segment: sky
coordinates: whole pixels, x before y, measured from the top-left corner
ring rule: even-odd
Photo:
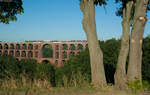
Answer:
[[[23,3],[24,13],[20,15],[17,15],[18,20],[15,22],[10,22],[10,24],[6,24],[0,23],[0,41],[14,42],[15,41],[36,40],[86,40],[86,36],[84,31],[82,27],[82,21],[83,15],[80,9],[80,4],[79,0],[23,0]],[[109,0],[108,5],[104,7],[100,7],[98,6],[95,8],[97,32],[98,38],[100,40],[107,40],[113,38],[119,39],[122,33],[122,29],[121,22],[122,21],[121,17],[116,16],[115,14],[117,7],[117,6],[113,1],[115,0]],[[150,34],[150,21],[148,21],[145,28],[144,37],[145,37]]]

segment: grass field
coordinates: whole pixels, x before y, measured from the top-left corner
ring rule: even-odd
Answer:
[[[0,89],[0,95],[136,95],[134,94],[129,91],[122,91],[115,89],[110,88],[106,90],[102,90],[93,88],[82,88],[84,87],[80,88],[71,87],[69,88],[58,88],[42,89],[36,88],[32,89],[34,88],[30,89],[26,88],[14,89]],[[150,93],[142,92],[140,93],[136,94],[138,95],[150,95]]]

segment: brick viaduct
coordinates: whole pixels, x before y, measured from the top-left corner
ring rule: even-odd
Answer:
[[[78,54],[87,47],[87,41],[49,41],[45,42],[43,41],[39,41],[37,42],[16,42],[12,43],[8,42],[0,42],[0,55],[4,55],[2,54],[13,56],[18,59],[19,59],[19,60],[28,58],[30,59],[34,59],[38,61],[36,62],[42,63],[40,62],[47,61],[55,65],[59,66],[63,65],[61,64],[66,61],[74,55],[76,55]],[[51,54],[53,54],[51,58],[43,58],[42,49],[45,45],[49,45],[52,47],[53,53]]]

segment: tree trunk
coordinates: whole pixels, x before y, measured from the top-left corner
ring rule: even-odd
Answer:
[[[115,85],[117,88],[124,89],[126,86],[127,79],[126,76],[126,61],[128,56],[129,50],[129,42],[130,28],[131,24],[130,23],[131,14],[131,10],[133,3],[133,1],[131,1],[127,3],[125,8],[123,10],[123,19],[122,23],[123,33],[121,39],[121,47],[119,55],[118,60],[117,66],[115,74]]]
[[[127,74],[129,81],[141,80],[142,78],[141,72],[142,58],[142,43],[144,30],[146,22],[147,22],[146,11],[148,0],[136,0],[135,12],[134,17],[134,22],[131,33],[130,48],[129,59],[128,72]]]
[[[82,22],[83,26],[83,28],[85,31],[87,38],[88,44],[90,55],[91,70],[92,78],[92,83],[95,85],[93,86],[99,87],[99,86],[103,88],[105,85],[106,87],[106,81],[104,69],[103,62],[103,54],[100,48],[97,36],[96,30],[95,13],[94,0],[82,0],[80,6],[81,9],[83,13],[84,17]]]

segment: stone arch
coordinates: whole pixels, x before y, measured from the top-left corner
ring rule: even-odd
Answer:
[[[20,57],[20,51],[16,51],[16,57]]]
[[[9,53],[10,56],[14,56],[14,51],[12,49]]]
[[[75,50],[75,45],[74,44],[70,44],[70,50]]]
[[[20,44],[16,44],[16,49],[19,50],[20,48]]]
[[[6,49],[3,54],[7,56],[8,55],[8,51]]]
[[[22,44],[22,49],[25,50],[27,49],[27,45],[26,44]]]
[[[67,58],[67,52],[65,51],[62,52],[62,57],[63,59]]]
[[[48,44],[44,44],[42,47],[42,57],[45,58],[53,58],[53,50],[52,45]]]
[[[4,44],[4,49],[9,49],[9,47],[7,43]]]
[[[68,45],[66,44],[62,44],[62,49],[64,50],[68,50]]]
[[[10,44],[10,49],[14,49],[15,48],[13,43]]]
[[[71,51],[69,55],[70,57],[75,56],[75,52]]]
[[[29,44],[28,47],[29,50],[33,50],[33,44]]]
[[[0,45],[0,49],[3,49],[3,47],[1,43]]]
[[[56,52],[55,58],[58,59],[59,57],[59,52]]]
[[[83,45],[82,44],[78,44],[78,50],[83,50]]]
[[[33,57],[33,52],[32,51],[28,51],[28,56],[29,58]]]
[[[22,51],[21,56],[22,57],[26,57],[26,51]]]
[[[57,50],[59,50],[59,45],[57,43],[55,46],[56,51]]]
[[[42,60],[42,64],[43,63],[47,64],[51,62],[48,60]]]

